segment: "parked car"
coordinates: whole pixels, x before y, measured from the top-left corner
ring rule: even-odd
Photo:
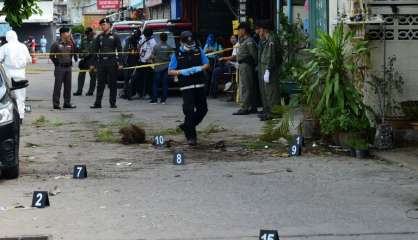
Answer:
[[[155,32],[163,32],[161,31],[168,32],[172,32],[174,36],[179,36],[183,31],[187,30],[192,31],[192,23],[186,22],[182,22],[170,21],[166,19],[156,19],[158,20],[153,20],[145,21],[143,27],[142,26],[142,31],[146,29],[150,29],[154,31]]]
[[[20,120],[16,102],[13,92],[15,90],[27,87],[27,83],[21,82],[17,83],[12,80],[12,86],[9,86],[6,75],[2,66],[0,64],[0,170],[2,178],[13,179],[19,177],[19,153],[20,131]]]

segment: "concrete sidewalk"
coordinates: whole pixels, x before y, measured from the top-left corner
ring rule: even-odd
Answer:
[[[383,160],[391,162],[400,164],[411,169],[417,170],[418,172],[418,147],[409,147],[407,148],[399,148],[388,151],[381,151],[373,152],[374,155]]]

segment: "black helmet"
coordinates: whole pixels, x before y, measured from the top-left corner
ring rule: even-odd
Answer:
[[[59,31],[60,33],[61,34],[66,32],[70,32],[70,29],[67,27],[61,27]]]
[[[104,18],[102,19],[101,19],[99,23],[100,25],[104,23],[108,23],[111,24],[111,22],[109,18]]]
[[[93,29],[91,27],[87,27],[85,30],[85,33],[88,34],[93,32]]]
[[[237,28],[237,30],[242,29],[243,29],[248,33],[252,32],[251,31],[251,27],[249,23],[245,22],[241,22]]]
[[[149,29],[145,29],[143,32],[143,35],[146,37],[151,37],[153,34],[153,30]]]
[[[180,36],[181,43],[182,42],[186,44],[190,45],[194,43],[193,35],[192,32],[188,31],[183,31]]]

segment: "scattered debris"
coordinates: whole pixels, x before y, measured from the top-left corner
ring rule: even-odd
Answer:
[[[224,132],[226,131],[226,129],[222,127],[220,127],[220,126],[213,123],[210,124],[205,128],[199,131],[197,131],[201,134],[207,135],[215,133]]]
[[[219,141],[214,144],[214,148],[217,149],[225,149],[226,145],[224,140],[220,140],[222,141]]]
[[[114,136],[114,135],[113,131],[109,128],[104,127],[106,128],[101,128],[97,130],[96,137],[96,141],[98,142],[115,143],[119,140]]]
[[[28,142],[24,145],[26,146],[24,147],[33,148],[42,147],[40,146],[42,145],[38,144]]]
[[[58,118],[56,117],[52,119],[51,122],[52,126],[57,127],[62,126],[63,124],[63,122]]]
[[[115,164],[118,166],[130,166],[133,164],[130,162],[120,162]]]
[[[138,144],[145,143],[146,138],[146,134],[144,129],[139,126],[132,124],[130,126],[124,127],[119,130],[119,132],[122,136],[121,140],[122,144],[128,145],[129,144]]]
[[[286,152],[280,152],[278,153],[274,153],[273,152],[272,157],[280,157],[285,158],[289,157],[289,154]]]
[[[262,175],[273,174],[283,172],[280,170],[259,170],[261,171],[248,172],[249,175]]]
[[[44,115],[40,115],[33,123],[33,125],[37,128],[44,127],[48,122],[48,121]]]
[[[289,145],[289,141],[285,138],[281,137],[277,142],[282,145],[284,146],[288,146]]]
[[[57,187],[59,186],[55,186],[52,191],[51,189],[49,192],[49,193],[51,196],[55,196],[59,194],[60,192],[61,194],[61,190]]]
[[[73,177],[69,175],[65,175],[63,176],[58,176],[54,177],[54,180],[65,179],[70,179]]]

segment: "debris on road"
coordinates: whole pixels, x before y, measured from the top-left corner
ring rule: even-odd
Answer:
[[[133,164],[130,162],[119,162],[115,164],[118,166],[130,166]]]

